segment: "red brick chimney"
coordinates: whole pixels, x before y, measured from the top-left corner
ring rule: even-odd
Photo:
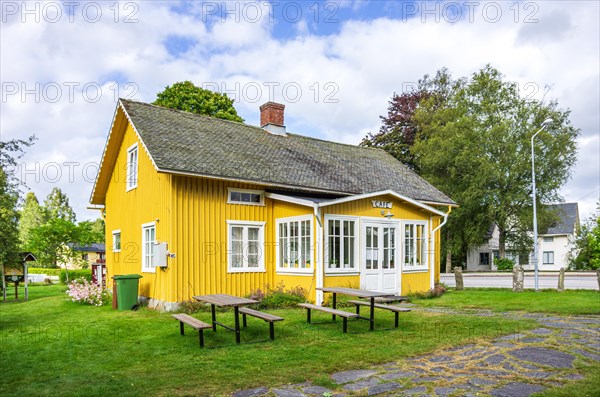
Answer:
[[[261,127],[274,134],[285,135],[284,114],[285,105],[273,102],[268,102],[260,106],[260,119]]]

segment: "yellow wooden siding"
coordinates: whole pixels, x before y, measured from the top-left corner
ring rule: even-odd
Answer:
[[[142,224],[156,221],[156,241],[166,241],[169,228],[169,204],[170,176],[156,173],[154,166],[132,127],[128,126],[125,132],[123,140],[118,150],[117,162],[111,176],[111,181],[107,191],[105,204],[106,240],[106,260],[109,279],[116,274],[140,274],[144,277],[140,281],[140,295],[158,297],[158,292],[167,284],[167,274],[158,269],[156,273],[142,273]],[[138,179],[137,188],[126,192],[126,179],[127,149],[138,142]],[[113,251],[113,230],[121,230],[121,249],[119,253]]]

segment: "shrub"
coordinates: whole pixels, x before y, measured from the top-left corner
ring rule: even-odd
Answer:
[[[28,273],[31,274],[45,274],[49,276],[60,276],[60,271],[61,273],[62,269],[39,268],[28,268]]]
[[[512,270],[515,263],[513,260],[506,258],[498,258],[500,259],[495,259],[494,262],[496,264],[498,271],[510,271]]]
[[[69,283],[67,293],[73,302],[97,306],[101,306],[112,301],[112,295],[110,291],[90,282],[84,278],[78,278]]]
[[[92,274],[91,270],[87,269],[76,269],[74,270],[68,270],[68,280],[74,280],[80,278],[84,278],[90,283],[92,279]],[[67,270],[62,269],[59,276],[60,283],[67,284]]]
[[[437,283],[433,288],[428,291],[424,292],[413,292],[408,295],[409,301],[416,299],[430,299],[437,298],[443,295],[447,291],[447,287],[441,283]]]
[[[191,314],[200,311],[206,311],[208,310],[206,305],[202,302],[200,302],[196,300],[186,300],[188,301],[183,301],[179,302],[179,307],[177,311],[182,312],[187,314]]]
[[[268,284],[266,284],[264,290],[259,289],[251,291],[247,298],[258,300],[261,302],[257,306],[261,309],[282,308],[295,306],[299,303],[305,301],[307,293],[306,289],[298,286],[286,290],[282,281],[273,288]]]

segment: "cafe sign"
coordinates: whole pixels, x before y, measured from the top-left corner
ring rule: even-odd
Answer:
[[[392,202],[388,201],[384,201],[372,200],[372,204],[374,208],[391,209],[392,207]]]

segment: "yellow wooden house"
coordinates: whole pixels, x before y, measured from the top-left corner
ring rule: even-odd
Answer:
[[[103,211],[106,223],[107,263],[109,277],[116,274],[141,274],[140,297],[156,308],[168,310],[198,294],[223,293],[243,296],[256,289],[283,282],[286,287],[300,286],[309,291],[308,299],[321,305],[324,296],[316,288],[326,286],[347,286],[400,294],[431,289],[438,279],[440,255],[439,234],[453,201],[383,150],[330,142],[287,132],[284,125],[284,105],[269,102],[261,106],[261,128],[122,99],[117,106],[90,201]]]

